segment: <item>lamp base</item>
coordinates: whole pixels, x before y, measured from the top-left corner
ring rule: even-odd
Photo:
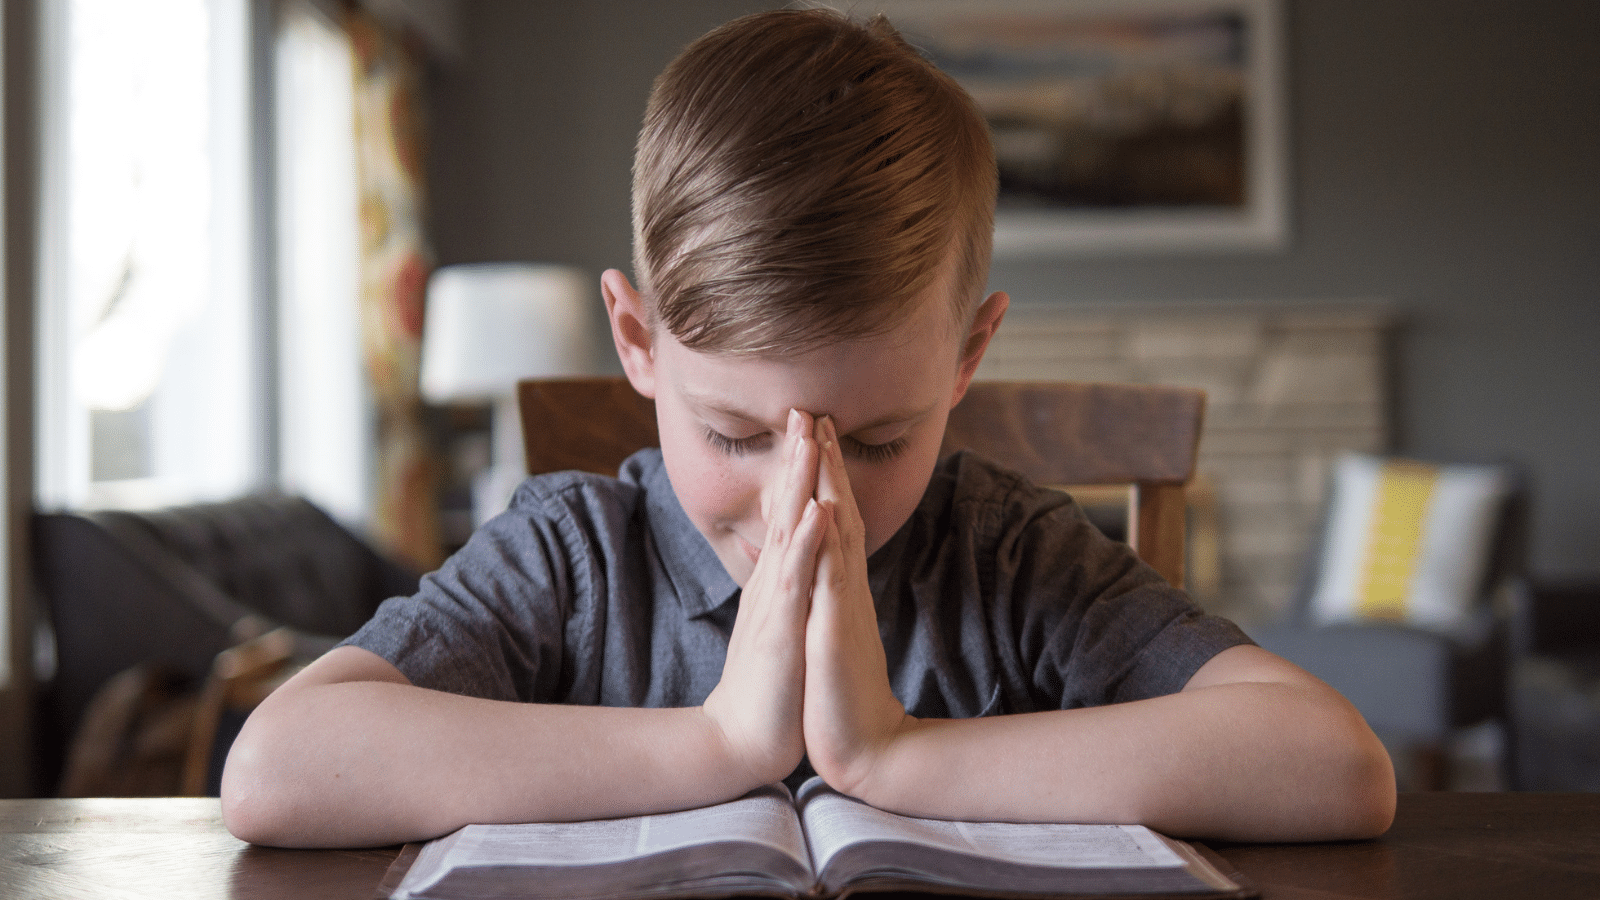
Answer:
[[[527,477],[524,455],[520,417],[515,390],[495,397],[491,422],[491,450],[490,465],[473,479],[473,507],[475,528],[506,509],[517,486]]]
[[[477,474],[473,480],[472,493],[474,527],[480,527],[496,515],[506,510],[517,487],[528,477],[525,471],[515,467],[501,466],[490,466]]]

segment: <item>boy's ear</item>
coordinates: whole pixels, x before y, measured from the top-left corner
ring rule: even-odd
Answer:
[[[601,275],[601,287],[614,344],[625,373],[633,387],[644,397],[655,398],[654,375],[653,338],[641,296],[623,273],[615,269],[608,269]]]
[[[998,328],[1009,305],[1009,296],[1003,292],[995,292],[988,297],[979,308],[970,329],[963,342],[954,393],[951,405],[953,406],[961,400],[976,371],[990,340]]]

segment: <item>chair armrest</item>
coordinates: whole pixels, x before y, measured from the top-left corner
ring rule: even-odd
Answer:
[[[1566,580],[1543,582],[1523,582],[1512,596],[1515,649],[1519,655],[1570,656],[1589,654],[1600,656],[1600,582],[1588,580]]]

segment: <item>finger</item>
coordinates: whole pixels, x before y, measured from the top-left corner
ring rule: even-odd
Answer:
[[[739,637],[740,620],[748,622],[745,635],[758,635],[764,632],[769,636],[766,640],[751,636],[740,646],[767,646],[766,654],[771,657],[770,635],[777,634],[782,646],[793,649],[802,646],[805,626],[810,612],[819,551],[826,529],[825,514],[813,498],[803,510],[792,539],[785,547],[765,549],[758,563],[758,575],[752,577],[739,608],[734,637]]]
[[[857,507],[842,456],[842,449],[832,417],[817,419],[817,441],[821,458],[817,479],[816,495],[823,500],[831,501],[839,527],[843,546],[847,548],[854,546],[864,547],[864,524]]]
[[[786,545],[809,501],[815,493],[816,473],[818,465],[816,442],[811,435],[812,423],[809,416],[797,410],[790,410],[785,437],[784,469],[781,475],[782,483],[769,500],[766,543],[778,549]]]
[[[820,604],[828,615],[837,615],[836,602],[847,586],[849,571],[845,559],[836,508],[830,500],[824,500],[819,505],[823,513],[822,534],[814,579],[816,603]]]
[[[778,589],[787,600],[795,605],[800,622],[804,620],[809,611],[811,598],[818,574],[819,554],[825,543],[831,517],[814,498],[807,501],[791,542],[784,553]]]
[[[801,411],[790,409],[780,453],[782,467],[775,477],[778,481],[777,487],[765,492],[765,531],[750,580],[746,587],[747,596],[760,596],[765,593],[760,587],[774,582],[780,578],[786,548],[807,502],[814,493],[817,453],[814,439],[807,440],[813,427],[810,417]]]
[[[746,583],[729,646],[730,657],[735,651],[735,646],[746,647],[758,639],[751,636],[773,627],[802,630],[810,611],[810,600],[815,582],[818,553],[825,534],[825,515],[814,498],[808,498],[790,536],[783,541],[772,537],[762,549],[751,577]]]

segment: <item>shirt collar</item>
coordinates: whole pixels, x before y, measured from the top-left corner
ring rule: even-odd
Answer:
[[[644,491],[650,531],[657,548],[659,557],[688,618],[698,617],[717,609],[737,595],[740,590],[707,541],[687,516],[673,490],[659,448],[650,448],[637,453],[624,463],[620,475],[624,480],[636,482]]]

